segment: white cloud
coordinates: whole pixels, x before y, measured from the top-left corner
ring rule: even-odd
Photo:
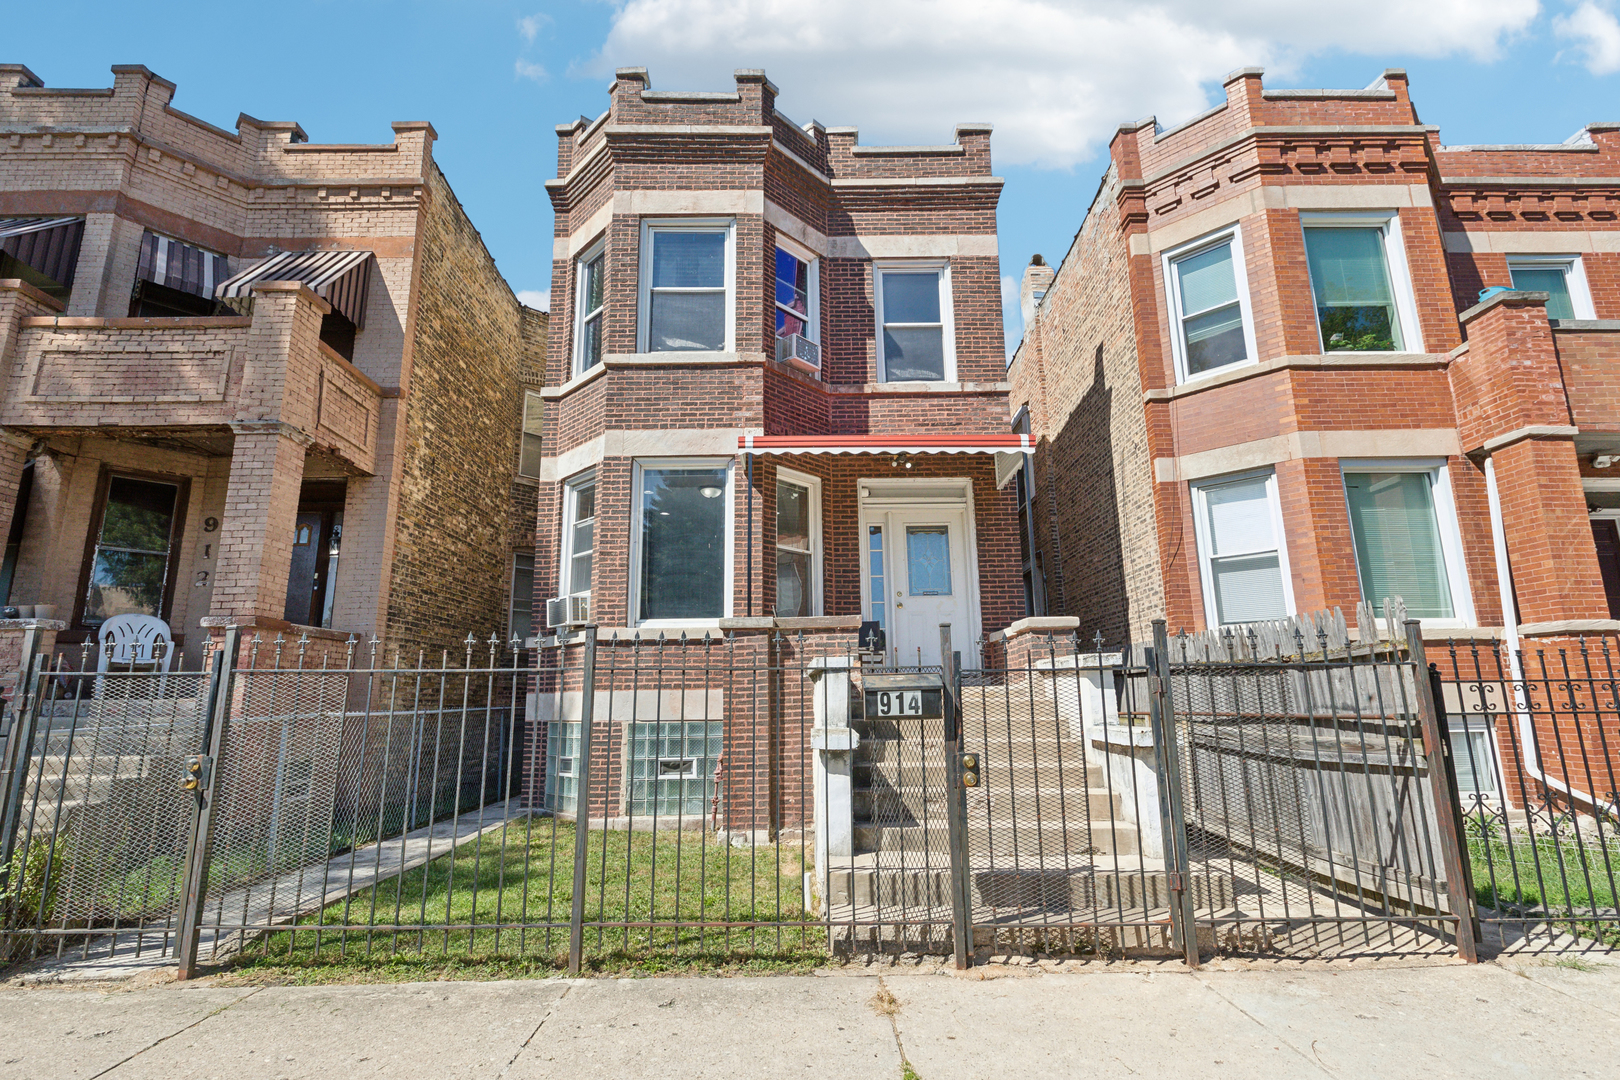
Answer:
[[[528,307],[543,311],[549,311],[551,295],[550,288],[542,290],[519,290],[516,294],[518,301]]]
[[[1235,67],[1267,64],[1278,82],[1307,55],[1332,51],[1368,56],[1368,82],[1377,75],[1394,42],[1407,54],[1494,57],[1505,38],[1525,29],[1538,13],[1538,0],[1366,0],[1353,4],[1302,4],[1294,0],[1167,0],[1150,6],[1083,0],[825,0],[812,4],[782,0],[628,0],[618,10],[601,51],[588,67],[596,75],[620,65],[646,66],[659,89],[699,89],[727,87],[735,67],[764,67],[783,91],[782,109],[797,120],[860,125],[863,143],[947,142],[956,121],[989,120],[997,125],[994,147],[999,161],[1061,167],[1081,161],[1106,143],[1119,123],[1155,112],[1168,127],[1210,105],[1211,84]]]
[[[545,82],[549,76],[545,68],[541,65],[520,59],[515,61],[515,73],[517,77],[530,79],[536,82]]]
[[[1559,38],[1574,39],[1576,51],[1581,54],[1583,63],[1593,75],[1606,75],[1620,72],[1620,21],[1613,12],[1590,0],[1585,0],[1572,12],[1554,19],[1554,28]]]
[[[536,13],[519,19],[517,24],[519,32],[526,42],[532,44],[536,39],[540,30],[544,27],[553,23],[551,17],[542,13]]]

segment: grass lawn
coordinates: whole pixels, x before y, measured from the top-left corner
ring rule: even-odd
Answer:
[[[573,889],[574,827],[569,823],[538,817],[516,822],[458,850],[303,918],[297,926],[258,938],[229,969],[229,977],[311,982],[365,979],[498,978],[553,975],[566,968]],[[594,830],[588,836],[584,946],[587,968],[655,973],[668,970],[782,971],[813,968],[827,959],[826,932],[821,926],[717,926],[712,923],[794,923],[804,919],[802,850],[797,843],[746,848],[725,847],[703,832],[634,833]]]
[[[1558,926],[1620,945],[1620,926],[1613,921],[1599,922],[1589,918],[1593,908],[1612,913],[1616,907],[1616,884],[1620,879],[1620,844],[1610,835],[1607,845],[1598,845],[1596,836],[1582,838],[1588,842],[1578,844],[1573,837],[1529,836],[1519,832],[1504,837],[1493,821],[1488,829],[1479,827],[1479,818],[1468,818],[1469,850],[1477,902],[1507,915],[1519,911],[1543,911],[1554,916],[1568,914],[1577,923],[1583,913],[1588,915],[1580,930],[1560,918]]]

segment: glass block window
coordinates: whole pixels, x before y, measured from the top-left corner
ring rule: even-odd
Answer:
[[[630,813],[635,816],[684,817],[705,817],[709,811],[715,767],[723,747],[723,721],[699,719],[631,723]]]

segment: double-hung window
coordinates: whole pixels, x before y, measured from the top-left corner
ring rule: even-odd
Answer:
[[[542,424],[543,402],[541,395],[525,391],[519,467],[518,472],[521,477],[536,478],[540,476],[543,453]]]
[[[1546,305],[1547,318],[1557,320],[1594,319],[1595,315],[1580,256],[1526,255],[1508,257],[1513,288],[1517,290],[1546,292],[1550,295]]]
[[[1276,479],[1271,471],[1221,479],[1194,485],[1195,528],[1208,624],[1223,626],[1284,618],[1294,611]]]
[[[818,313],[818,264],[816,259],[798,249],[778,245],[775,252],[775,331],[778,339],[797,334],[813,342],[819,342]]]
[[[1465,626],[1473,616],[1445,461],[1383,461],[1341,462],[1362,598],[1382,615],[1386,599],[1400,596],[1410,617]]]
[[[564,548],[561,572],[562,595],[573,595],[591,592],[592,587],[596,482],[593,474],[572,481],[564,487]]]
[[[601,362],[602,355],[605,302],[605,247],[599,242],[578,259],[576,273],[576,306],[575,375],[583,374]]]
[[[1240,233],[1235,227],[1213,237],[1206,237],[1166,255],[1164,263],[1173,321],[1172,334],[1178,381],[1184,382],[1225,367],[1255,361],[1256,353]]]
[[[734,276],[733,227],[730,221],[643,223],[640,314],[641,352],[678,351],[732,351],[734,338],[734,318],[732,296]]]
[[[665,459],[637,462],[634,470],[632,608],[639,623],[709,621],[729,616],[731,607],[731,459]]]
[[[820,481],[812,477],[779,468],[776,489],[776,529],[777,575],[775,614],[780,618],[808,617],[820,614]]]
[[[881,382],[917,381],[955,381],[954,335],[949,264],[943,261],[918,262],[874,264],[879,373]]]
[[[1303,236],[1323,352],[1360,351],[1421,352],[1422,348],[1400,235],[1399,216],[1385,214],[1302,215]]]

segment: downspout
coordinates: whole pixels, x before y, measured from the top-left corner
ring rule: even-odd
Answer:
[[[752,479],[752,455],[751,451],[752,435],[748,439],[749,447],[745,451],[745,482],[747,490],[746,531],[747,535],[745,563],[746,567],[746,617],[753,617],[753,515],[754,493]]]
[[[1505,524],[1495,477],[1493,457],[1487,457],[1483,464],[1501,607],[1513,689],[1513,706],[1521,744],[1521,765],[1533,779],[1570,797],[1572,801],[1580,801],[1595,807],[1596,802],[1591,795],[1571,788],[1561,781],[1548,776],[1543,770],[1527,699],[1518,630],[1518,613],[1505,536]]]

